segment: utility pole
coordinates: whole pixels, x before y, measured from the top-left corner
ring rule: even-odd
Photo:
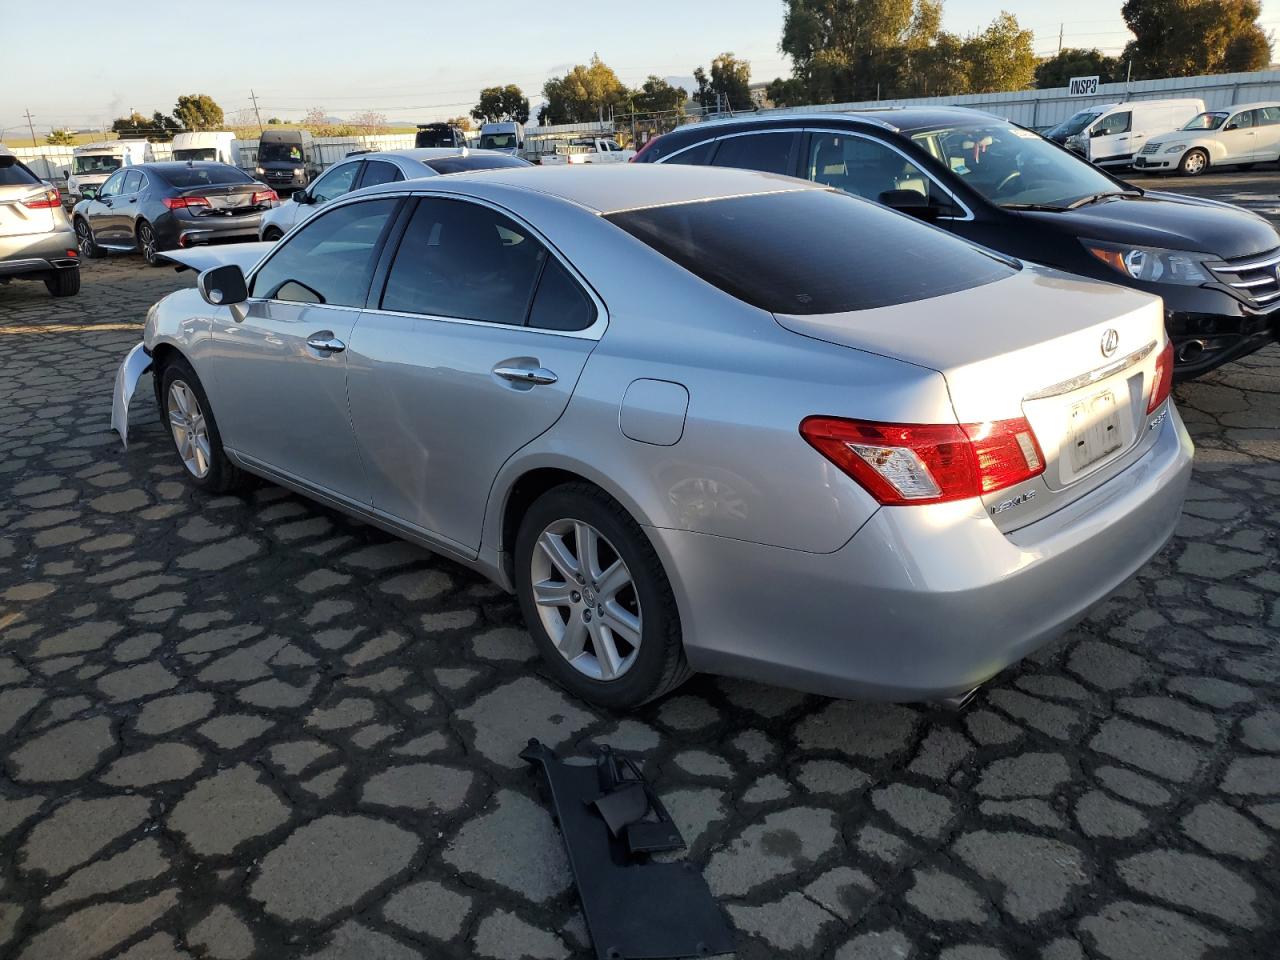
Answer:
[[[1065,24],[1060,22],[1060,30],[1058,44],[1058,54],[1060,55],[1062,51],[1063,47],[1064,33]]]
[[[263,127],[257,101],[255,92],[251,89],[251,98],[253,102],[255,113],[260,130],[260,135],[263,131]]]
[[[33,119],[28,107],[25,113],[25,116],[28,122],[29,130],[31,135],[33,147],[38,146],[32,121]]]

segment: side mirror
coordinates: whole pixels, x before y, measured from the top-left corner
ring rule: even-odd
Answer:
[[[80,188],[81,196],[85,199],[95,199],[100,191],[100,185],[87,185]]]
[[[1240,129],[1240,125],[1237,123],[1230,123],[1225,126],[1224,131],[1231,131]]]
[[[239,266],[233,264],[229,264],[203,271],[197,279],[197,287],[202,297],[207,303],[217,306],[228,306],[244,302],[248,297],[247,285],[244,275]]]
[[[301,190],[295,190],[291,195],[293,202],[300,204],[306,204],[310,202],[310,199],[305,189]]]
[[[895,190],[881,192],[878,199],[880,203],[891,208],[910,215],[927,222],[933,222],[938,218],[939,208],[930,202],[925,195],[915,190]]]

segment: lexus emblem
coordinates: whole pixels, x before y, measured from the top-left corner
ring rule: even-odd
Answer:
[[[1110,358],[1116,352],[1119,342],[1119,333],[1113,328],[1104,331],[1101,341],[1101,351],[1104,357]]]

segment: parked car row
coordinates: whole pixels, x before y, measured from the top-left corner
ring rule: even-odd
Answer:
[[[211,494],[235,489],[256,474],[441,553],[513,590],[550,673],[578,697],[626,710],[673,690],[695,670],[744,677],[828,695],[907,700],[957,699],[1064,630],[1150,558],[1173,532],[1191,471],[1192,443],[1170,399],[1174,357],[1159,299],[1131,284],[1102,283],[1004,254],[859,196],[861,191],[919,212],[932,197],[937,215],[974,223],[983,191],[962,181],[973,175],[1025,205],[1061,210],[1112,180],[1037,137],[1017,164],[1021,130],[943,113],[912,128],[901,115],[870,121],[803,118],[814,127],[722,124],[653,145],[650,164],[528,169],[525,165],[375,183],[333,198],[276,242],[174,250],[166,257],[199,272],[196,287],[177,290],[156,304],[117,374],[111,423],[127,443],[129,402],[144,371],[152,370],[161,417],[187,479]],[[723,155],[806,175],[809,181],[717,167]],[[384,157],[351,158],[354,184]]]

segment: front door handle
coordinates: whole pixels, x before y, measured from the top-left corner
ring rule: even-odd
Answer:
[[[514,382],[535,385],[547,385],[556,383],[558,378],[554,372],[544,368],[529,368],[506,366],[496,366],[492,372],[499,377]]]
[[[323,353],[336,353],[344,351],[346,347],[345,343],[338,339],[328,332],[323,332],[310,337],[307,341],[307,345],[311,348]]]

